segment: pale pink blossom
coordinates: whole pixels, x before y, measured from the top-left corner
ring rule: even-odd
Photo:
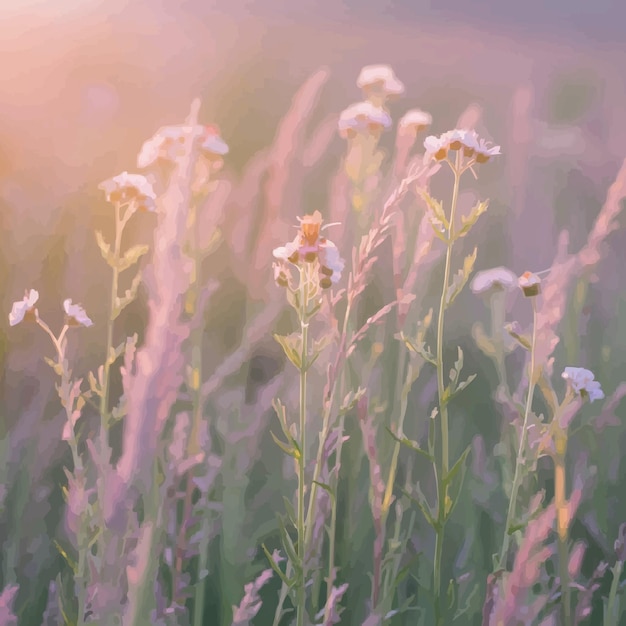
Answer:
[[[72,299],[66,299],[64,302],[64,308],[66,315],[66,323],[71,326],[82,326],[89,327],[93,325],[92,320],[87,315],[84,309],[79,304],[72,304]]]
[[[391,117],[383,108],[379,107],[368,101],[364,101],[351,105],[342,112],[338,124],[339,135],[344,138],[352,138],[359,134],[380,134],[382,131],[391,127],[392,123]]]
[[[404,85],[397,77],[392,69],[389,65],[370,65],[362,68],[357,81],[357,86],[366,92],[371,89],[376,89],[381,91],[388,96],[401,95],[405,89]]]
[[[413,109],[406,112],[399,122],[399,132],[403,134],[410,134],[415,135],[420,131],[425,129],[432,124],[432,115],[419,109]]]
[[[156,196],[154,191],[152,185],[145,176],[138,174],[130,174],[125,171],[118,175],[102,182],[98,187],[105,192],[107,201],[114,203],[125,203],[134,202],[139,210],[154,211]]]
[[[288,263],[299,265],[303,262],[319,262],[320,276],[320,285],[324,288],[336,283],[340,280],[342,272],[345,266],[345,262],[341,257],[337,248],[333,242],[319,235],[323,229],[321,213],[317,210],[311,215],[306,215],[302,218],[298,218],[300,222],[300,231],[294,240],[274,249],[272,255],[283,264]],[[274,272],[277,279],[281,278],[281,267],[275,267]]]
[[[479,272],[475,276],[470,286],[473,293],[478,294],[486,292],[495,289],[501,289],[508,290],[516,284],[517,278],[515,274],[510,270],[504,267],[496,267],[491,269]]]
[[[26,319],[38,319],[38,311],[33,307],[39,298],[39,294],[36,290],[32,289],[26,292],[23,300],[13,303],[12,309],[9,318],[10,326],[14,326]]]

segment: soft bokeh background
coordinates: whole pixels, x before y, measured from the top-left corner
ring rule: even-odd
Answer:
[[[139,146],[160,126],[181,121],[195,96],[202,98],[201,118],[218,124],[231,149],[226,168],[229,176],[237,177],[256,153],[270,144],[297,88],[322,65],[332,72],[314,117],[316,124],[359,98],[354,79],[365,63],[390,63],[406,86],[406,95],[391,106],[395,119],[414,105],[433,113],[435,134],[450,129],[469,104],[482,108],[481,132],[502,146],[503,156],[481,175],[480,194],[491,198],[490,213],[472,234],[481,249],[476,269],[505,264],[517,272],[548,269],[555,255],[558,233],[567,228],[572,252],[581,247],[626,153],[626,49],[623,42],[626,6],[617,1],[503,2],[315,2],[311,0],[230,2],[146,0],[59,0],[55,2],[0,0],[0,287],[4,312],[30,287],[40,290],[40,314],[54,327],[61,322],[61,302],[66,296],[83,303],[96,325],[86,333],[76,370],[98,365],[104,333],[103,285],[107,285],[107,270],[94,243],[93,228],[110,229],[109,210],[96,184],[122,170],[133,171]],[[59,519],[53,504],[65,454],[64,445],[39,445],[59,438],[58,406],[49,369],[40,361],[43,340],[25,328],[9,329],[6,314],[0,321],[1,398],[0,437],[12,432],[6,483],[11,498],[28,498],[32,511],[46,513],[23,527],[23,571],[45,604],[45,581],[59,564],[50,541]],[[592,282],[584,311],[589,325],[565,324],[557,358],[593,369],[608,394],[624,379],[626,359],[626,235],[616,231]],[[602,487],[585,506],[575,531],[599,552],[609,549],[626,507],[617,494],[623,488],[622,427],[588,442],[588,462]],[[485,398],[495,374],[472,346],[469,330],[473,321],[486,315],[484,304],[469,293],[457,300],[447,339],[461,343],[469,355],[465,362],[483,378],[464,399],[465,421],[455,427],[456,446],[465,445],[479,432],[491,446],[498,440]],[[246,287],[232,277],[230,252],[220,248],[213,270],[222,285],[207,316],[209,372],[239,343],[247,309]],[[344,147],[338,136],[315,170],[308,175],[291,216],[325,207],[328,175],[337,167]],[[282,364],[271,342],[239,376],[248,385],[267,381]],[[231,228],[254,218],[255,206],[226,206],[225,223]],[[141,328],[144,313],[140,303],[121,316],[120,331]],[[134,226],[133,238],[148,240],[151,226],[147,215]],[[0,541],[17,527],[9,509],[0,526]],[[525,324],[529,314],[519,298],[511,314]],[[391,132],[383,145],[392,148]]]

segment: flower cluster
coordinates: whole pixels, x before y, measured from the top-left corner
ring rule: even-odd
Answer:
[[[580,395],[584,398],[588,396],[591,403],[595,400],[604,398],[604,394],[598,381],[594,380],[594,373],[587,369],[576,367],[566,367],[562,374],[562,378],[567,380],[574,392]]]
[[[425,139],[424,144],[427,160],[442,160],[446,159],[450,151],[457,151],[462,149],[464,157],[474,158],[477,163],[485,163],[493,157],[501,154],[500,150],[500,146],[491,146],[490,142],[480,139],[474,130],[455,129],[445,133],[440,136],[430,136]]]
[[[319,285],[323,288],[328,288],[339,281],[345,265],[335,244],[320,235],[322,228],[322,217],[320,211],[316,211],[311,215],[306,215],[300,219],[300,230],[294,240],[273,250],[273,255],[279,262],[274,264],[275,277],[278,284],[287,287],[288,281],[286,269],[287,262],[300,267],[303,262],[308,263],[318,262],[320,275]]]
[[[392,123],[390,115],[382,108],[376,106],[367,100],[350,106],[341,113],[338,125],[339,134],[343,138],[352,139],[359,134],[369,134],[378,137],[382,134],[383,130],[390,128]]]
[[[132,202],[138,210],[153,212],[156,206],[156,196],[154,191],[152,185],[145,176],[138,174],[130,174],[125,171],[120,174],[102,182],[98,187],[105,192],[107,201],[113,203],[126,204]]]
[[[219,169],[223,162],[222,157],[229,152],[229,147],[221,137],[219,128],[214,125],[208,125],[193,127],[181,125],[174,125],[161,127],[155,135],[144,143],[137,159],[137,167],[144,169],[161,160],[172,163],[182,156],[185,138],[191,131],[196,138],[201,154],[212,163],[214,169]]]
[[[404,85],[397,77],[389,65],[371,65],[363,67],[357,80],[357,86],[363,90],[365,96],[372,100],[376,99],[377,97],[382,99],[381,104],[389,98],[403,94],[405,89]]]

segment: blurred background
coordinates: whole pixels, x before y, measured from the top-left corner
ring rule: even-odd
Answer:
[[[480,251],[476,269],[505,264],[518,273],[548,269],[555,255],[558,232],[568,229],[571,252],[582,246],[626,153],[626,45],[626,4],[617,0],[576,0],[508,2],[466,1],[338,1],[66,0],[0,0],[0,290],[4,312],[31,287],[40,291],[40,314],[55,329],[61,322],[61,303],[66,296],[82,303],[96,324],[84,337],[94,350],[82,349],[76,370],[98,365],[106,312],[101,304],[108,271],[94,243],[93,228],[103,229],[110,238],[110,209],[96,185],[123,170],[135,171],[136,155],[143,142],[161,126],[182,121],[194,96],[202,99],[201,120],[218,124],[230,148],[224,175],[236,181],[254,155],[270,144],[297,88],[321,66],[331,73],[311,122],[318,123],[360,99],[355,80],[362,65],[388,62],[406,86],[406,95],[391,105],[394,121],[413,106],[433,113],[433,133],[448,131],[470,104],[483,110],[478,131],[502,146],[503,157],[481,173],[480,196],[491,198],[490,215],[472,232]],[[44,341],[24,328],[9,329],[6,314],[0,320],[0,438],[11,432],[9,490],[26,490],[49,533],[56,523],[44,503],[62,476],[63,443],[37,458],[24,443],[31,437],[58,439],[58,420],[39,421],[39,415],[59,415],[49,370],[39,359]],[[609,395],[626,373],[626,239],[623,230],[610,235],[606,255],[592,280],[585,312],[590,326],[566,328],[561,355],[593,370]],[[208,316],[208,336],[216,364],[236,346],[246,314],[246,289],[230,277],[230,253],[221,247],[215,261],[215,277],[221,280],[221,295]],[[619,427],[611,441],[596,441],[597,476],[614,484],[594,506],[599,535],[613,536],[626,515],[626,505],[619,499],[620,451],[625,429]],[[338,167],[345,145],[336,137],[299,194],[299,205],[288,209],[291,217],[325,206],[328,176]],[[465,293],[451,316],[449,341],[468,340],[471,321],[487,314],[480,299]],[[24,553],[34,555],[23,570],[45,579],[41,563],[54,570],[53,550],[34,526],[25,530]],[[268,348],[271,358],[258,360],[242,381],[265,381],[276,373],[276,352]],[[476,417],[457,436],[466,443],[479,430],[492,445],[498,436]],[[144,313],[139,302],[120,318],[119,334],[141,326]],[[225,222],[233,228],[256,208],[226,205]],[[150,215],[135,224],[133,238],[150,240]],[[480,405],[486,386],[477,386],[467,401],[467,412]],[[494,374],[478,357],[466,359],[476,371],[484,367],[487,386]],[[0,537],[14,526],[3,518]],[[518,318],[526,323],[528,311],[521,305]],[[382,143],[391,151],[393,132]],[[28,475],[17,470],[32,462]],[[607,547],[613,540],[594,538]]]

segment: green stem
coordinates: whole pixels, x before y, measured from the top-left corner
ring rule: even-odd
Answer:
[[[604,626],[619,626],[618,621],[619,617],[617,613],[619,605],[618,594],[620,578],[623,570],[623,561],[618,560],[612,570],[612,581],[607,604],[606,613],[604,620]]]
[[[459,193],[461,170],[461,151],[457,151],[456,160],[456,165],[452,167],[454,175],[454,183],[449,222],[448,236],[443,284],[439,310],[437,329],[437,377],[441,432],[441,465],[439,469],[438,492],[438,527],[436,533],[436,538],[434,562],[434,595],[437,626],[442,626],[443,621],[441,602],[441,574],[446,510],[447,490],[445,483],[449,468],[449,433],[447,405],[444,398],[445,390],[444,378],[443,345],[444,322],[448,287],[451,269],[451,263],[454,238],[454,223]]]
[[[505,562],[509,548],[511,535],[509,530],[515,515],[515,508],[519,489],[521,482],[522,467],[524,451],[526,444],[528,421],[531,409],[535,386],[535,376],[536,330],[537,305],[534,296],[531,300],[533,313],[532,332],[529,373],[529,385],[521,433],[509,503],[505,527],[503,542],[500,554],[499,563],[499,568],[505,568]]]
[[[116,306],[116,301],[118,297],[119,281],[119,268],[114,264],[113,268],[109,316],[107,322],[107,335],[100,404],[101,428],[101,436],[103,439],[103,445],[106,443],[109,424],[109,405],[108,401],[109,391],[109,379],[110,369],[112,364],[110,354],[113,344],[113,329],[114,321],[113,316]],[[121,204],[115,203],[115,236],[113,253],[113,257],[116,263],[119,259],[120,255],[122,233],[125,222],[121,217]]]
[[[306,580],[305,565],[305,481],[306,455],[306,409],[308,341],[308,333],[309,321],[306,316],[308,300],[308,273],[305,268],[301,273],[301,311],[300,315],[302,344],[301,349],[300,388],[299,402],[300,408],[299,415],[300,437],[300,446],[301,450],[298,469],[298,511],[297,515],[298,535],[298,556],[300,571],[297,592],[297,626],[304,626],[306,603],[306,595],[305,584]]]
[[[560,427],[555,436],[555,443],[556,453],[554,458],[555,468],[555,504],[557,512],[557,526],[559,569],[561,588],[561,608],[562,626],[571,626],[571,607],[568,564],[568,529],[569,523],[568,508],[566,498],[565,458],[567,442],[567,434]]]

